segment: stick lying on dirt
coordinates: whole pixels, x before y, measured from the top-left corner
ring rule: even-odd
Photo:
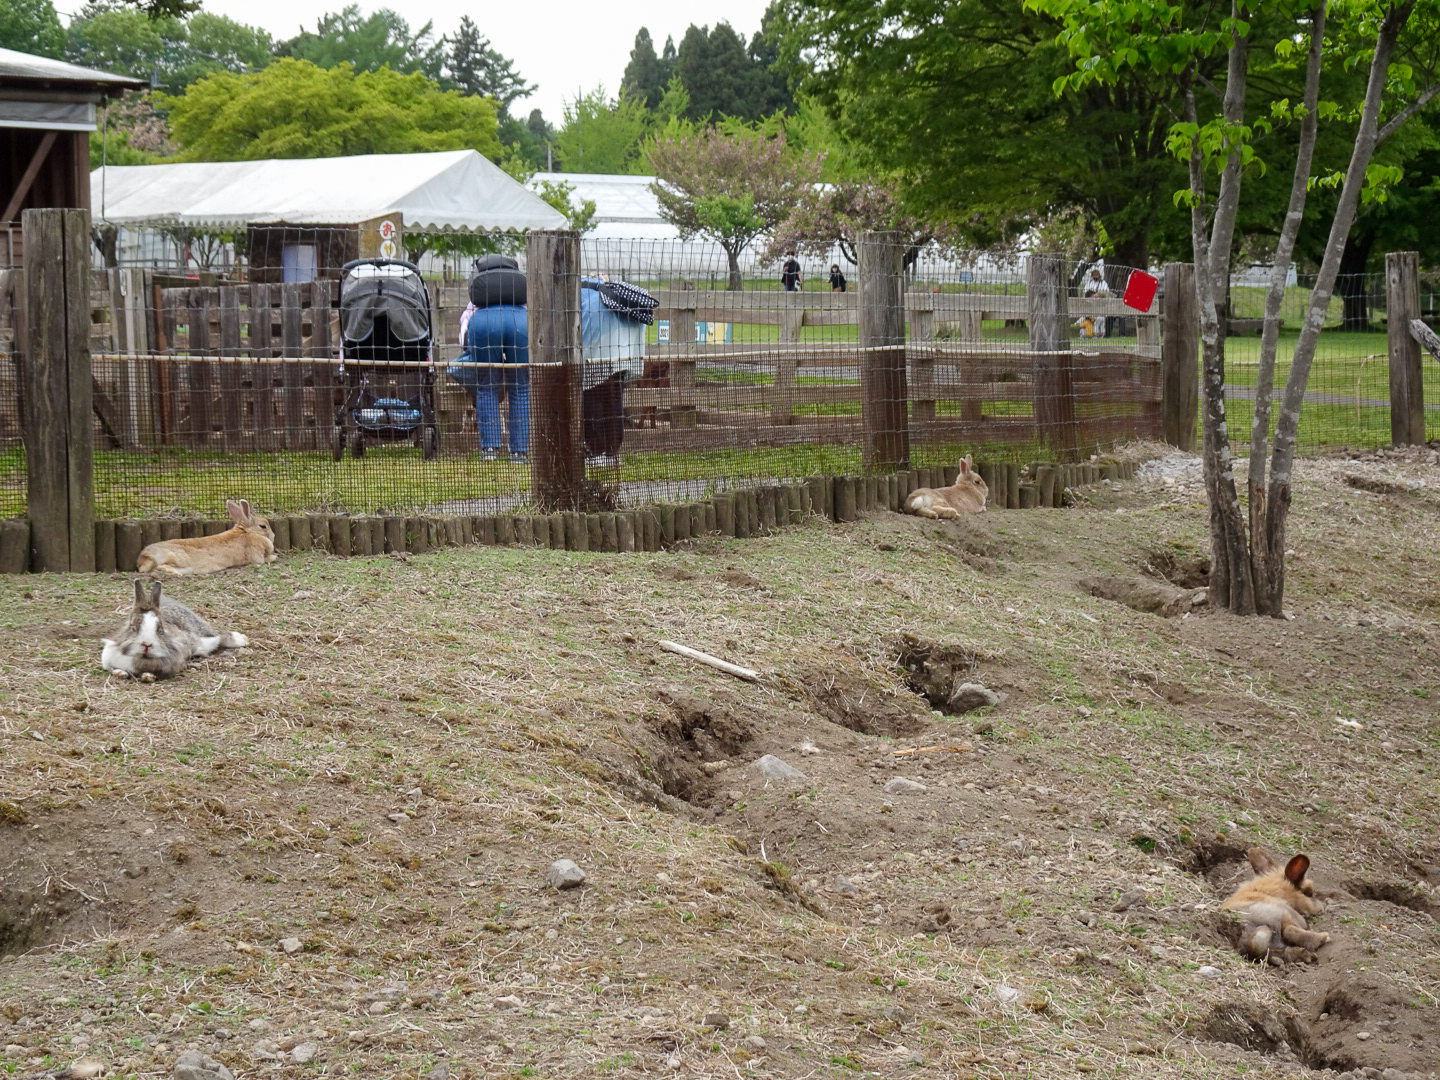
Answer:
[[[968,743],[953,745],[938,745],[921,747],[903,748],[892,752],[892,756],[903,756],[936,751],[955,752],[971,752],[974,748]]]
[[[754,670],[738,666],[698,650],[662,639],[658,644],[660,648],[697,661],[747,681],[757,681],[760,673]]]

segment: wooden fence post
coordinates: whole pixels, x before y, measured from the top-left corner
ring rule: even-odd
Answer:
[[[787,425],[793,422],[794,393],[797,384],[798,362],[794,351],[801,341],[805,316],[805,294],[799,291],[792,293],[780,293],[785,305],[781,313],[781,323],[779,339],[781,351],[777,357],[775,367],[775,388],[778,400],[771,408],[771,423],[778,425]]]
[[[1199,311],[1193,263],[1165,263],[1163,304],[1161,316],[1162,437],[1166,443],[1190,452],[1195,451],[1199,403]]]
[[[532,387],[530,441],[532,464],[532,493],[538,505],[547,510],[571,510],[580,507],[584,472],[584,448],[581,405],[582,375],[580,303],[580,238],[576,231],[535,231],[527,236],[527,279]]]
[[[696,317],[697,303],[692,282],[686,280],[681,291],[691,295],[676,297],[670,320],[670,343],[672,347],[678,346],[686,348],[687,355],[672,357],[670,365],[671,388],[679,390],[693,390],[696,384]],[[698,414],[695,405],[671,407],[671,428],[694,428],[698,426]]]
[[[1386,258],[1389,370],[1391,413],[1391,436],[1393,445],[1423,445],[1426,441],[1424,406],[1422,351],[1419,343],[1410,332],[1411,321],[1420,318],[1419,275],[1418,251],[1387,253]]]
[[[1076,419],[1068,302],[1069,293],[1064,261],[1054,257],[1032,256],[1028,260],[1027,284],[1029,341],[1034,365],[1034,413],[1039,441],[1060,456],[1073,459],[1079,452],[1079,437]]]
[[[91,319],[89,279],[90,217],[85,209],[36,209],[23,211],[28,340],[23,345],[23,393],[32,569],[38,572],[93,571],[95,567],[93,512],[93,375],[88,343]]]
[[[903,295],[902,242],[894,232],[868,232],[860,235],[857,246],[858,308],[862,410],[864,433],[864,466],[870,471],[889,471],[908,468],[910,455]]]

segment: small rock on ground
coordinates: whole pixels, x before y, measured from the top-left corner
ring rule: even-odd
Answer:
[[[550,887],[559,890],[564,890],[578,887],[586,881],[586,874],[576,863],[568,859],[560,859],[552,863],[547,874],[547,882]]]
[[[754,763],[761,776],[768,780],[802,780],[807,779],[806,774],[774,755],[766,754],[760,758]]]
[[[173,1068],[173,1080],[234,1080],[233,1073],[222,1063],[197,1050],[190,1050],[180,1055]]]
[[[298,1064],[305,1064],[315,1059],[319,1051],[318,1045],[313,1042],[305,1042],[296,1046],[291,1050],[290,1055],[293,1061]]]
[[[999,701],[999,695],[981,684],[970,682],[957,685],[948,702],[949,707],[957,714],[964,714],[983,707],[995,706]]]
[[[903,777],[894,777],[885,784],[883,789],[886,794],[900,794],[915,795],[927,793],[928,789],[925,784]]]

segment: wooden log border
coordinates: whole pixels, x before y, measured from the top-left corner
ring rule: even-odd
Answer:
[[[612,553],[651,552],[701,539],[758,537],[804,523],[810,517],[837,523],[855,522],[862,513],[881,510],[899,512],[907,495],[918,487],[953,483],[955,468],[931,467],[878,475],[815,476],[802,483],[727,492],[698,503],[670,504],[592,514],[569,510],[545,515],[510,514],[440,517],[321,514],[272,518],[277,552],[320,551],[335,557],[383,557],[397,553],[420,554],[449,547],[517,546]],[[993,509],[1053,508],[1063,506],[1076,490],[1097,483],[1132,479],[1137,471],[1133,462],[1106,460],[1076,464],[1043,462],[976,462],[976,468],[989,484]],[[226,522],[171,518],[138,520],[95,519],[94,530],[96,572],[132,574],[142,547],[159,539],[211,533]],[[0,574],[28,573],[32,568],[30,521],[23,519],[0,520]]]

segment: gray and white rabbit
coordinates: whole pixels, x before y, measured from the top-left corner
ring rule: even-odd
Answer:
[[[210,655],[221,649],[233,649],[248,646],[248,639],[238,632],[220,631],[187,606],[162,594],[161,582],[154,582],[147,598],[142,580],[135,580],[135,605],[126,624],[117,631],[115,640],[103,639],[101,662],[107,672],[135,677],[148,681],[172,677],[185,669],[192,659]]]

